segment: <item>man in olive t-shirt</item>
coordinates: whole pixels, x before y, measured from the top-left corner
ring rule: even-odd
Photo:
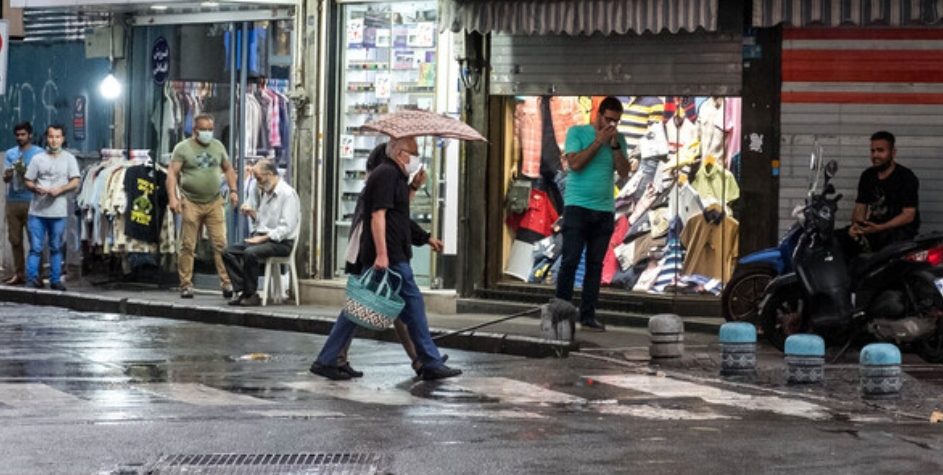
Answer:
[[[200,227],[205,225],[214,248],[214,258],[224,297],[231,298],[233,294],[232,286],[221,257],[227,245],[225,226],[224,199],[220,194],[220,177],[224,173],[229,187],[229,199],[234,209],[239,203],[235,172],[230,163],[224,145],[213,137],[213,117],[207,114],[200,114],[194,120],[193,136],[177,144],[174,149],[166,184],[169,195],[169,206],[172,212],[182,215],[181,241],[178,258],[181,298],[193,298],[192,281],[194,254]],[[175,190],[179,190],[180,199]]]

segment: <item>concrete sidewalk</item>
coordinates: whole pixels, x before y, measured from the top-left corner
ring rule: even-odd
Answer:
[[[180,299],[177,292],[170,290],[157,290],[152,286],[129,284],[121,284],[116,287],[92,286],[86,283],[70,282],[69,292],[60,292],[0,286],[0,301],[61,307],[80,311],[117,313],[291,331],[327,334],[337,317],[340,308],[323,306],[282,304],[250,308],[228,306],[218,291],[198,291],[193,300]],[[478,330],[447,336],[436,341],[442,347],[534,357],[561,356],[581,348],[617,348],[647,344],[647,329],[642,327],[625,327],[609,326],[607,333],[578,331],[575,343],[543,339],[539,330],[539,320],[535,314],[484,327]],[[476,313],[446,314],[428,313],[428,320],[433,337],[500,318],[499,314]],[[358,337],[395,342],[395,333],[358,330]],[[718,320],[715,326],[708,322],[695,322],[699,330],[718,328],[722,321]]]

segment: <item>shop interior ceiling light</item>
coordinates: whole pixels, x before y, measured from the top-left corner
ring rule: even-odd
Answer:
[[[113,73],[109,73],[102,81],[99,86],[99,93],[106,99],[113,100],[119,97],[122,90],[122,86]]]

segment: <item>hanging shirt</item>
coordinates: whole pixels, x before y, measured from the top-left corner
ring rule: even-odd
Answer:
[[[543,133],[543,123],[540,107],[543,98],[537,97],[529,97],[515,107],[514,125],[516,136],[521,148],[522,154],[521,174],[533,178],[540,177],[540,169]],[[564,147],[567,132],[572,126],[585,123],[585,118],[577,98],[567,97],[552,97],[550,101],[550,107],[555,139],[560,148]]]
[[[740,136],[742,108],[742,98],[725,98],[725,124],[724,128],[726,133],[725,152],[725,164],[729,170],[733,158],[741,152],[741,141]]]
[[[269,120],[268,127],[269,141],[271,148],[277,148],[282,146],[281,142],[281,138],[279,130],[280,124],[280,103],[278,98],[273,91],[266,89],[262,91],[270,98]]]
[[[700,154],[703,159],[710,155],[714,156],[718,162],[724,161],[726,158],[725,150],[726,130],[725,117],[724,115],[725,99],[713,97],[706,100],[701,106],[698,112],[697,126],[701,150]]]
[[[168,201],[166,186],[166,174],[149,166],[138,165],[130,167],[125,171],[123,185],[127,198],[125,208],[125,236],[149,243],[160,243],[160,231]]]
[[[664,111],[664,103],[659,97],[619,97],[623,105],[623,114],[618,127],[620,132],[625,136],[628,146],[626,153],[630,152],[636,148],[651,123],[662,123]]]
[[[687,118],[681,117],[679,122],[678,118],[669,119],[665,124],[665,134],[668,145],[669,162],[674,162],[678,157],[678,150],[682,149],[690,145],[697,140],[697,125]]]
[[[712,224],[708,222],[703,213],[696,215],[686,222],[681,235],[681,242],[687,251],[683,269],[683,274],[698,274],[722,280],[725,284],[733,274],[739,251],[739,222],[728,215],[718,224]]]
[[[740,192],[739,186],[735,178],[731,172],[716,165],[710,166],[702,165],[697,172],[695,179],[691,182],[691,186],[697,191],[703,201],[708,199],[712,199],[720,202],[729,203],[739,198]]]

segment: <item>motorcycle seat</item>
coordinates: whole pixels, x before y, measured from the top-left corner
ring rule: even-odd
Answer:
[[[888,245],[877,252],[868,254],[861,254],[852,262],[851,269],[851,274],[857,276],[864,274],[893,258],[917,249],[921,247],[919,243],[912,241],[900,241]]]

